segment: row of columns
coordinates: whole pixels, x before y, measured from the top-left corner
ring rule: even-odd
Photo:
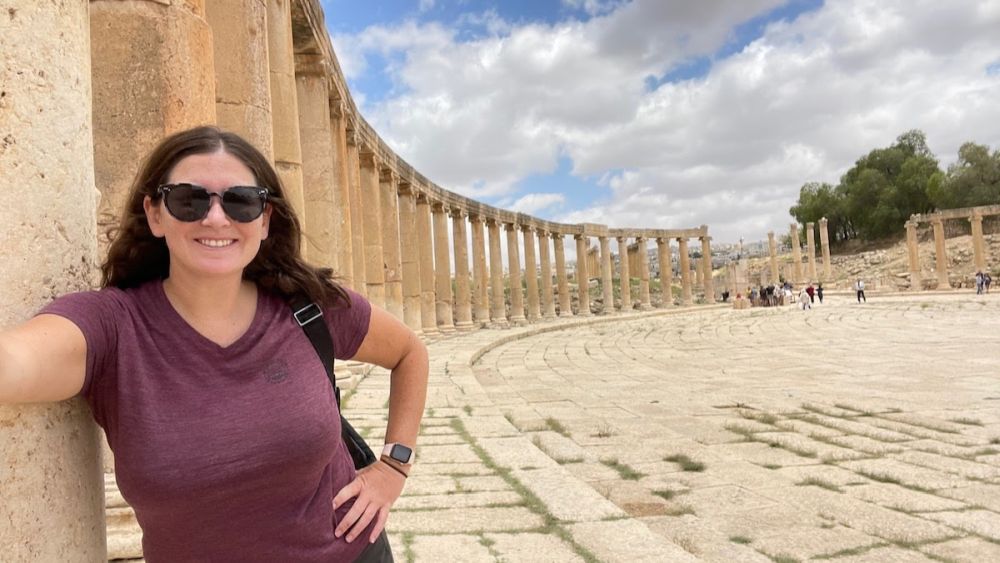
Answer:
[[[799,225],[795,223],[790,224],[790,234],[792,257],[792,269],[790,282],[797,285],[832,279],[832,274],[828,231],[827,227],[828,223],[827,218],[821,218],[819,222],[819,228],[823,267],[822,277],[818,275],[815,247],[815,223],[807,222],[805,226],[806,231],[807,259],[807,269],[803,271],[801,248],[799,241]],[[780,278],[779,273],[775,234],[772,230],[768,235],[770,277],[776,284]]]
[[[950,288],[948,262],[945,241],[944,218],[937,216],[929,219],[931,223],[935,246],[935,274],[938,288]],[[916,217],[912,217],[905,224],[911,289],[917,290],[922,289],[923,283],[919,256],[917,232],[921,219]],[[984,215],[976,209],[967,218],[971,226],[973,253],[973,263],[976,270],[982,272],[986,270],[987,256],[982,224]]]

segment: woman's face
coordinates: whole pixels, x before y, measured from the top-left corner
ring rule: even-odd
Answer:
[[[253,260],[267,235],[271,208],[267,205],[261,216],[248,223],[235,221],[224,213],[220,197],[212,197],[208,214],[202,219],[191,222],[179,221],[165,209],[163,198],[154,203],[148,195],[144,201],[145,212],[152,232],[155,236],[164,238],[170,253],[170,276],[201,277],[242,276],[242,272]],[[256,180],[250,169],[237,158],[223,151],[213,153],[193,155],[184,158],[175,165],[167,181],[171,184],[188,183],[204,187],[208,192],[217,193],[234,186],[256,186]]]

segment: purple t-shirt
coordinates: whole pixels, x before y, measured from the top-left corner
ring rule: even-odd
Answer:
[[[131,290],[108,289],[65,295],[41,311],[62,316],[79,325],[87,341],[86,379],[81,394],[88,401],[115,454],[116,478],[122,494],[134,509],[143,533],[144,557],[149,561],[286,561],[321,562],[353,560],[368,544],[366,533],[350,544],[334,536],[334,528],[350,507],[350,502],[333,513],[332,497],[355,477],[354,466],[340,436],[340,423],[332,388],[317,354],[282,298],[260,290],[255,317],[247,332],[229,347],[222,347],[202,336],[183,320],[168,301],[159,280]],[[351,306],[324,310],[338,359],[353,357],[367,333],[371,310],[369,302],[351,292]]]

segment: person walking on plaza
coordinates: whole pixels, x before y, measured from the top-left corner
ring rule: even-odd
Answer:
[[[863,280],[859,278],[855,284],[855,288],[857,295],[857,300],[859,304],[863,301],[866,302],[865,292],[864,294],[865,285]]]
[[[823,288],[821,283],[820,282],[817,286],[816,291],[816,295],[821,305],[823,302]]]
[[[992,280],[991,275],[987,272],[985,273],[984,274],[984,280],[985,292],[988,293],[991,285]]]
[[[800,292],[798,296],[798,300],[801,305],[802,310],[811,309],[811,297],[808,291],[808,288],[803,288]]]
[[[975,281],[976,295],[984,293],[985,279],[983,274],[981,271],[977,271],[975,275]]]
[[[806,291],[809,297],[810,303],[814,303],[815,301],[815,290],[812,284],[811,283],[807,286]]]

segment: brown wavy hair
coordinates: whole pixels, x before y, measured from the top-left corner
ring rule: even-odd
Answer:
[[[187,156],[213,153],[221,150],[237,158],[251,170],[259,186],[269,191],[268,202],[272,209],[268,234],[252,262],[244,270],[242,278],[253,281],[265,290],[276,293],[288,300],[306,298],[324,306],[349,305],[351,301],[343,288],[334,281],[332,269],[310,266],[301,256],[301,226],[288,201],[276,172],[260,151],[238,135],[210,126],[202,126],[173,134],[162,141],[147,157],[132,184],[125,208],[118,225],[110,229],[107,235],[111,242],[107,257],[102,266],[102,287],[133,288],[151,280],[168,278],[170,258],[165,240],[152,235],[143,207],[144,197],[158,200],[157,187],[166,182],[175,165]]]

